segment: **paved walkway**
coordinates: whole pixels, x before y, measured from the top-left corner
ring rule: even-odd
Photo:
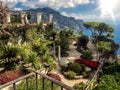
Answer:
[[[69,55],[70,56],[65,57],[61,57],[60,63],[63,65],[64,65],[70,61],[74,60],[76,58],[80,58],[81,53],[79,53],[76,49],[77,47],[73,45],[70,45],[70,51],[68,51]]]
[[[73,87],[76,83],[80,83],[81,82],[85,83],[89,80],[87,79],[81,79],[83,78],[79,79],[71,79],[71,80],[66,78],[58,71],[56,72],[54,73],[56,73],[61,77],[61,81],[65,84],[71,87]]]
[[[77,47],[73,45],[70,45],[70,51],[68,51],[69,55],[68,57],[61,57],[60,63],[63,65],[65,65],[67,63],[71,62],[76,58],[80,58],[81,53],[79,53],[76,49]],[[82,82],[86,83],[88,80],[89,79],[75,79],[71,80],[67,79],[58,71],[55,73],[59,74],[62,80],[62,82],[69,86],[72,86],[70,87],[74,86],[74,84]]]

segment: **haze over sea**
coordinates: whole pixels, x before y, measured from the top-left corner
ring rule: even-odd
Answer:
[[[115,35],[114,39],[116,43],[120,44],[120,24],[118,25],[113,25],[113,27],[115,30],[114,35]],[[117,54],[120,55],[120,47]]]

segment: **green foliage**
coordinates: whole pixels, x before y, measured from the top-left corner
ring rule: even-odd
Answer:
[[[89,76],[89,72],[85,71],[83,72],[82,73],[83,77],[86,78]]]
[[[110,58],[105,56],[109,56],[109,53],[113,47],[111,47],[111,42],[108,42],[100,41],[96,43],[96,48],[99,53],[102,54],[100,58],[103,58],[101,59],[105,58],[109,59],[107,58]]]
[[[36,52],[39,56],[41,56],[47,53],[48,53],[49,50],[48,45],[52,43],[44,37],[44,35],[38,33],[39,31],[37,33],[37,28],[39,27],[36,28],[34,27],[28,30],[27,31],[27,38],[31,45],[32,49],[32,51]]]
[[[88,50],[87,50],[83,52],[81,56],[82,59],[92,59],[93,58],[92,55],[92,51]]]
[[[101,79],[100,77],[100,81],[99,84],[92,90],[105,90],[103,89],[108,90],[119,90],[120,88],[119,84],[118,83],[115,79],[114,76],[110,75],[104,75]]]
[[[43,54],[42,61],[44,62],[48,62],[53,61],[53,59],[49,54],[45,54],[44,56]]]
[[[114,90],[112,89],[116,90],[119,90],[120,88],[119,84],[120,86],[120,77],[119,79],[120,75],[120,65],[116,62],[114,63],[110,64],[112,63],[105,63],[102,72],[103,70],[102,74],[103,76],[99,79],[99,83],[95,86],[93,90],[105,90],[103,89],[108,90]]]
[[[49,66],[49,71],[50,71],[56,68],[56,64],[53,58],[53,56],[52,58],[49,54],[45,54],[42,58],[42,62],[46,63],[51,66]]]
[[[104,35],[102,34],[107,35],[109,32],[109,34],[114,32],[114,29],[109,25],[105,23],[99,22],[85,22],[84,25],[87,29],[90,29],[92,33],[92,37],[95,35],[93,34],[102,35]]]
[[[74,31],[70,29],[65,29],[61,31],[60,32],[60,38],[65,37],[67,37],[69,39],[73,37],[74,35]]]
[[[28,81],[28,90],[36,90],[36,82],[34,78],[29,78]],[[26,81],[23,81],[23,82],[18,85],[17,84],[16,90],[26,90]],[[45,90],[51,90],[51,82],[50,81],[45,79],[45,84],[44,82]],[[38,81],[38,90],[42,90],[43,88],[42,78],[39,78]],[[53,86],[54,90],[58,90],[58,86],[56,85]]]
[[[37,55],[37,54],[33,52],[29,54],[28,57],[27,63],[28,61],[28,63],[32,63],[32,66],[36,69],[40,68],[40,59]]]
[[[113,75],[117,73],[120,73],[120,65],[116,62],[111,64],[110,63],[106,66],[104,66],[102,72],[103,70],[103,74]],[[105,65],[106,65],[106,64],[105,63]]]
[[[26,35],[27,39],[32,41],[33,40],[38,38],[37,29],[38,28],[33,27],[31,28],[26,31]]]
[[[78,40],[78,45],[77,43],[78,47],[81,46],[82,46],[82,48],[86,50],[87,44],[89,41],[89,40],[88,36],[84,35],[83,35],[79,37]]]
[[[6,44],[11,40],[11,36],[10,33],[2,33],[4,34],[0,34],[0,43],[2,44]]]
[[[76,73],[72,71],[68,71],[66,74],[66,77],[70,79],[74,79],[76,75]]]
[[[10,20],[11,18],[11,22],[17,23],[21,23],[21,18],[20,14],[16,15],[18,14],[14,15],[11,15]]]
[[[74,89],[79,90],[84,90],[84,89],[86,85],[82,82],[78,83],[73,86]]]
[[[9,46],[10,45],[6,45],[1,47],[0,48],[0,65],[1,65],[6,69],[14,69],[17,63],[22,60],[22,56],[20,47],[18,46],[13,46],[15,45]]]
[[[114,33],[114,29],[108,24],[101,22],[85,22],[84,25],[87,29],[91,30],[93,43],[95,44],[99,44],[97,43],[101,44],[99,46],[103,48],[101,49],[99,49],[98,54],[99,54],[102,56],[102,60],[104,58],[109,60],[110,56],[111,57],[114,59],[115,59],[118,48],[116,47],[118,47],[116,43],[113,43]],[[99,60],[101,58],[100,56]],[[106,43],[103,43],[104,42]],[[98,47],[97,48],[98,50]]]
[[[68,64],[68,70],[75,72],[76,74],[80,74],[82,71],[83,70],[80,64],[76,63],[72,63]]]
[[[110,48],[111,42],[98,41],[100,42],[96,43],[96,46],[97,50],[98,50],[104,53],[106,51],[110,51],[111,47]]]
[[[61,38],[60,42],[61,52],[61,56],[67,56],[68,55],[67,51],[69,50],[69,43],[67,38]]]
[[[61,56],[66,56],[70,55],[66,52],[69,51],[69,40],[73,38],[74,36],[74,31],[70,29],[63,29],[65,30],[61,30],[59,34],[60,34],[59,37],[60,37],[60,41],[58,41],[58,45],[60,45],[61,49]]]

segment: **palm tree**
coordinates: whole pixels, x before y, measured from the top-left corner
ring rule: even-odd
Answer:
[[[6,46],[1,46],[0,49],[0,66],[4,67],[6,69],[15,69],[17,63],[22,60],[22,56],[20,47],[18,46],[13,46],[15,45],[9,46],[11,45],[4,45]]]

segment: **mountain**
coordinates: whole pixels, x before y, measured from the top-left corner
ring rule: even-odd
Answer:
[[[66,28],[70,28],[76,30],[78,33],[78,31],[83,29],[83,21],[82,20],[78,20],[73,17],[69,17],[61,15],[58,11],[55,11],[55,10],[48,7],[44,8],[42,8],[32,9],[26,10],[29,12],[40,12],[48,14],[53,14],[53,18],[54,24],[55,29],[60,30]],[[43,21],[49,21],[49,19],[47,15],[43,15],[42,19],[43,17]],[[36,18],[35,15],[32,19],[33,22]]]

